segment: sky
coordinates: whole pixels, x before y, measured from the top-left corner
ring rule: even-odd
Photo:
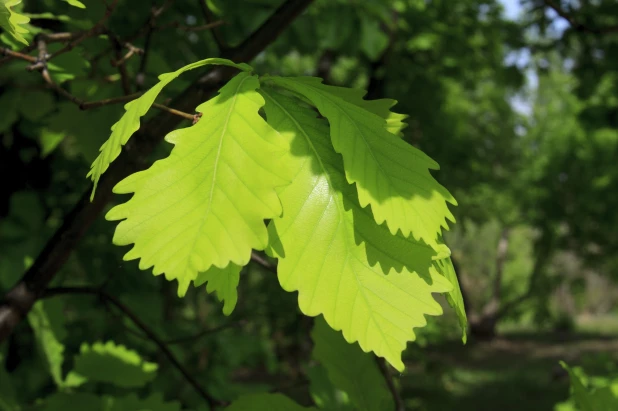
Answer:
[[[520,0],[500,0],[504,8],[504,14],[508,19],[517,20],[524,11],[520,4]],[[515,64],[520,67],[525,67],[529,63],[530,54],[526,49],[518,53],[512,53],[506,56],[506,62],[509,64]],[[510,102],[513,108],[520,113],[524,115],[531,115],[531,102],[520,95],[512,98]],[[569,23],[564,18],[559,18],[553,10],[547,10],[548,17],[555,19],[552,27],[559,35],[568,27]],[[535,88],[538,83],[538,78],[534,69],[526,69],[526,79],[528,87]]]

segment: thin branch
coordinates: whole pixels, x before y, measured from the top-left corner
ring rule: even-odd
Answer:
[[[37,58],[20,52],[13,51],[7,48],[1,47],[0,46],[0,50],[1,54],[12,58],[17,58],[31,63],[35,63],[37,62]]]
[[[82,42],[87,39],[102,33],[105,29],[104,25],[111,15],[116,6],[117,6],[118,0],[113,0],[111,5],[107,6],[106,11],[103,17],[89,30],[85,32],[70,42],[64,47],[52,54],[49,58],[51,60],[59,55],[69,51]]]
[[[217,27],[213,27],[211,32],[214,40],[220,52],[229,49],[226,43],[222,37],[217,25]],[[207,24],[211,24],[215,23],[214,17],[212,13],[208,7],[205,0],[197,0],[201,10],[203,16]]]
[[[251,260],[255,262],[263,267],[272,273],[277,274],[277,269],[276,265],[273,264],[268,261],[262,256],[256,252],[254,250],[251,255]]]
[[[183,376],[192,387],[207,401],[211,408],[216,405],[223,405],[222,402],[214,398],[202,387],[176,358],[167,346],[165,342],[158,337],[152,329],[148,326],[131,310],[118,299],[112,295],[99,288],[81,287],[57,287],[46,289],[42,296],[44,298],[60,295],[77,294],[94,295],[113,305],[123,313],[128,318],[159,348],[172,364]]]
[[[184,118],[193,122],[195,119],[195,115],[184,112],[156,103],[155,102],[152,106],[160,110],[162,110],[180,117]]]
[[[394,402],[395,406],[395,411],[405,411],[405,405],[401,396],[397,388],[394,383],[392,375],[388,368],[388,366],[383,358],[375,356],[375,358],[378,366],[382,374],[390,392]]]
[[[86,110],[112,104],[116,104],[130,101],[138,98],[144,93],[138,92],[140,93],[135,93],[123,96],[116,97],[112,98],[109,98],[91,102],[82,102],[78,105],[81,110]]]
[[[245,323],[243,320],[231,322],[211,329],[204,330],[194,335],[167,340],[165,344],[170,345],[181,344],[194,341],[205,336],[214,334],[224,330],[240,326]]]
[[[91,186],[87,188],[71,211],[65,217],[62,224],[48,241],[34,262],[13,288],[6,293],[0,302],[0,342],[6,339],[26,316],[37,298],[43,294],[48,285],[65,263],[78,243],[112,198],[112,189],[118,182],[134,172],[146,168],[148,156],[170,131],[178,124],[179,118],[166,113],[157,115],[144,124],[132,137],[125,146],[118,159],[114,161],[99,181],[97,195],[90,201]],[[251,35],[239,46],[225,52],[220,56],[236,62],[248,62],[260,53],[270,44],[311,4],[313,0],[287,0]],[[238,71],[224,66],[218,66],[213,68],[204,76],[193,83],[175,100],[173,105],[185,111],[191,111],[220,88],[224,81],[232,77]]]
[[[559,6],[555,1],[551,0],[544,0],[544,4],[556,12],[556,14],[566,20],[572,27],[575,30],[583,32],[587,32],[597,34],[603,34],[607,33],[618,32],[618,26],[611,26],[600,28],[591,27],[580,23],[574,17]]]

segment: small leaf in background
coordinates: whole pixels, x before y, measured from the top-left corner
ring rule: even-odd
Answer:
[[[50,92],[35,90],[28,90],[20,93],[20,97],[17,102],[12,103],[16,104],[21,115],[26,119],[33,122],[39,120],[54,110],[56,101]]]
[[[59,55],[47,64],[50,75],[55,82],[59,84],[77,77],[85,75],[90,67],[90,62],[84,58],[80,47],[73,48],[74,49]],[[52,53],[62,48],[62,43],[53,43],[48,46],[49,53]]]
[[[56,147],[63,141],[65,137],[65,133],[53,131],[47,128],[43,128],[40,132],[39,137],[39,141],[41,145],[41,156],[45,157],[55,150]]]
[[[16,40],[28,46],[28,41],[23,36],[23,34],[28,33],[28,30],[20,26],[26,24],[31,20],[29,18],[12,10],[13,7],[21,3],[21,0],[0,0],[0,27]]]
[[[138,353],[114,342],[110,341],[106,343],[82,344],[79,355],[75,358],[73,371],[68,374],[72,382],[79,381],[78,375],[83,377],[82,383],[86,381],[108,383],[121,387],[140,387],[153,380],[156,376],[158,365],[144,360]]]
[[[222,269],[214,266],[204,272],[197,273],[197,277],[194,281],[194,286],[199,287],[207,282],[206,292],[211,293],[216,292],[219,300],[224,302],[223,313],[229,316],[235,308],[238,298],[237,289],[240,277],[240,272],[242,267],[231,262],[228,266]]]
[[[316,407],[305,407],[301,406],[289,398],[281,394],[272,394],[262,393],[260,394],[251,394],[242,396],[233,402],[229,407],[225,408],[226,411],[254,411],[258,410],[271,411],[308,411],[310,410],[317,411]]]
[[[560,361],[561,366],[569,373],[571,384],[571,390],[572,398],[579,408],[580,411],[606,411],[618,409],[618,388],[615,392],[610,385],[591,389],[586,388],[580,376],[586,377],[581,368],[573,368],[569,366],[564,362]]]
[[[64,380],[62,373],[62,367],[64,360],[64,346],[61,342],[66,336],[66,331],[64,328],[64,316],[62,312],[62,306],[59,301],[46,300],[36,302],[28,315],[28,320],[33,330],[40,350],[47,363],[51,376],[58,387],[63,386]]]
[[[347,394],[351,402],[357,411],[371,411],[376,410],[391,411],[395,409],[390,392],[376,362],[375,356],[362,351],[358,345],[346,342],[341,333],[330,328],[322,316],[315,319],[314,326],[311,336],[314,343],[313,356],[327,371],[329,378],[333,385]]]
[[[86,7],[81,1],[75,0],[63,0],[66,2],[70,5],[79,8],[86,8]]]

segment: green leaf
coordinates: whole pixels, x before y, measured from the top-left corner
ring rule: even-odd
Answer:
[[[22,2],[20,0],[0,0],[0,27],[16,40],[28,46],[28,41],[21,35],[29,32],[28,30],[20,26],[28,23],[30,20],[29,18],[12,10],[11,8]]]
[[[453,286],[453,288],[446,296],[447,301],[451,307],[455,310],[462,332],[462,340],[465,344],[467,341],[467,328],[468,324],[463,297],[459,284],[458,278],[450,257],[438,260],[434,264],[438,272],[444,276]]]
[[[451,290],[451,284],[433,268],[433,258],[438,256],[430,246],[400,235],[394,236],[383,226],[376,225],[369,210],[359,207],[354,188],[345,181],[342,159],[333,150],[329,139],[327,122],[317,119],[314,111],[300,106],[292,99],[269,90],[263,93],[267,100],[265,108],[268,121],[289,142],[291,153],[289,160],[296,174],[291,185],[280,190],[280,197],[285,211],[282,217],[272,221],[269,227],[271,246],[269,252],[279,258],[278,275],[282,287],[287,291],[298,291],[300,311],[310,316],[324,315],[330,326],[337,330],[342,330],[347,342],[358,341],[364,351],[372,351],[385,358],[399,370],[404,368],[400,355],[408,342],[416,339],[412,328],[426,325],[424,314],[438,315],[442,313],[440,305],[433,299],[432,292],[446,292]],[[442,245],[442,253],[448,256],[448,249]]]
[[[121,387],[141,387],[155,378],[158,367],[156,363],[148,362],[142,359],[138,353],[108,340],[106,344],[99,342],[90,345],[85,343],[81,345],[80,354],[75,358],[73,371],[69,372],[69,379],[73,382],[70,386],[76,386],[89,381],[109,383]]]
[[[173,72],[163,74],[158,77],[160,81],[143,95],[125,105],[126,112],[117,123],[111,127],[112,133],[108,140],[101,146],[99,155],[93,163],[87,177],[91,177],[94,184],[91,200],[94,196],[97,184],[101,176],[120,153],[122,146],[126,144],[130,137],[139,129],[140,123],[140,118],[145,115],[154,102],[158,95],[164,87],[181,74],[187,71],[210,64],[231,66],[244,71],[251,71],[252,69],[248,64],[236,64],[226,59],[215,58],[201,60],[185,66]]]
[[[223,269],[213,266],[205,272],[199,272],[194,282],[196,288],[208,282],[206,289],[208,293],[216,292],[220,301],[224,301],[223,314],[230,315],[234,309],[238,299],[237,288],[239,283],[240,273],[242,267],[232,263]]]
[[[373,113],[325,90],[319,79],[308,77],[285,78],[279,77],[267,78],[275,84],[302,95],[311,101],[330,122],[331,140],[336,152],[340,153],[343,157],[347,181],[351,184],[355,182],[361,207],[371,206],[375,220],[379,225],[386,221],[391,233],[395,235],[399,229],[407,238],[410,234],[437,249],[441,248],[438,240],[441,234],[441,228],[449,229],[445,219],[455,220],[446,203],[456,204],[455,200],[446,189],[437,182],[430,173],[428,169],[437,169],[438,165],[425,154],[387,131],[385,120]]]
[[[618,396],[615,395],[609,386],[602,387],[589,391],[584,385],[582,381],[573,368],[569,367],[565,362],[560,361],[561,366],[569,373],[571,384],[571,388],[572,396],[581,411],[602,411],[618,409]]]
[[[63,141],[65,137],[65,133],[59,132],[54,131],[48,128],[41,128],[39,136],[39,141],[41,145],[41,157],[45,157],[55,150],[58,145]]]
[[[225,409],[228,411],[253,411],[257,410],[280,411],[306,411],[310,410],[317,411],[316,407],[302,407],[289,398],[281,394],[260,393],[258,394],[251,394],[242,396]]]
[[[37,301],[28,315],[28,320],[34,332],[40,350],[48,365],[50,373],[56,385],[59,387],[63,386],[64,380],[62,373],[62,365],[64,361],[64,346],[60,341],[64,339],[66,332],[64,329],[62,307],[57,303],[49,301]]]
[[[323,318],[316,318],[311,335],[314,342],[313,357],[321,363],[327,370],[330,379],[335,386],[348,394],[349,398],[356,410],[362,411],[385,410],[394,410],[394,404],[390,393],[373,355],[365,353],[358,346],[347,343],[339,333],[330,328]]]
[[[255,90],[259,85],[257,77],[242,72],[220,90],[220,94],[196,109],[204,114],[198,123],[191,127],[174,131],[165,140],[176,145],[168,158],[156,162],[147,170],[131,175],[113,188],[116,193],[136,193],[127,203],[116,206],[105,216],[109,220],[124,220],[118,225],[113,240],[114,244],[121,245],[136,244],[125,256],[125,261],[140,258],[140,269],[154,267],[153,274],[158,275],[164,273],[168,280],[178,279],[180,296],[185,294],[190,283],[197,278],[197,273],[208,270],[212,266],[225,267],[231,262],[242,267],[249,262],[252,248],[262,250],[267,246],[269,237],[263,220],[279,216],[283,208],[274,188],[288,183],[288,172],[278,159],[284,156],[285,142],[257,113],[265,102]]]
[[[77,0],[62,0],[64,1],[70,5],[75,7],[85,9],[86,7],[83,3]]]
[[[334,386],[328,375],[327,369],[321,365],[315,365],[308,369],[307,375],[310,384],[309,391],[314,402],[320,410],[333,411],[353,411],[355,410],[350,401],[348,394]]]

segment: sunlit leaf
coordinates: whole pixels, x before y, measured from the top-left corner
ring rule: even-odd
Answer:
[[[268,122],[286,138],[290,145],[289,161],[296,174],[291,185],[279,190],[285,214],[268,225],[271,238],[271,253],[279,258],[278,271],[279,282],[286,291],[299,291],[299,306],[303,313],[312,316],[323,314],[330,326],[342,332],[348,342],[358,341],[364,351],[372,351],[385,358],[400,371],[404,368],[400,356],[407,342],[416,339],[412,328],[426,325],[424,314],[440,315],[443,311],[431,293],[451,291],[452,285],[434,269],[432,260],[438,254],[426,244],[401,236],[392,236],[384,226],[376,225],[369,211],[358,206],[354,187],[346,183],[341,158],[331,147],[327,122],[317,119],[314,112],[269,89],[263,92],[267,100],[265,109]],[[442,245],[442,252],[448,257],[448,249]]]
[[[236,64],[228,60],[219,58],[210,58],[187,65],[173,72],[163,74],[158,77],[160,81],[143,95],[125,105],[126,112],[117,123],[112,126],[112,133],[108,140],[101,146],[100,153],[93,163],[87,177],[91,177],[94,184],[91,200],[94,196],[95,190],[100,177],[107,169],[110,163],[116,159],[121,151],[121,147],[126,144],[130,137],[139,129],[140,123],[140,118],[146,114],[163,88],[181,74],[189,70],[211,64],[231,66],[246,71],[252,71],[251,67],[246,64]]]
[[[242,267],[232,263],[230,263],[226,268],[220,268],[213,266],[205,272],[199,272],[194,282],[195,287],[199,287],[205,283],[207,283],[206,289],[208,293],[216,292],[219,300],[224,302],[223,313],[226,315],[230,315],[234,309],[238,299],[237,290],[240,276],[240,272]]]
[[[420,151],[387,131],[384,119],[367,110],[323,89],[319,79],[308,77],[289,78],[269,77],[270,82],[300,94],[311,101],[330,122],[330,133],[333,146],[343,157],[347,182],[355,183],[361,207],[370,205],[376,222],[381,225],[385,220],[391,233],[395,235],[399,229],[406,237],[411,235],[438,249],[442,227],[448,229],[447,219],[455,220],[446,203],[456,204],[455,200],[446,189],[433,178],[428,169],[438,169],[438,164]]]
[[[28,42],[22,35],[29,32],[21,25],[27,24],[31,19],[12,10],[13,7],[21,3],[21,0],[0,0],[0,27],[16,40],[28,46]]]
[[[190,283],[202,272],[213,266],[224,268],[231,262],[242,267],[249,262],[252,248],[262,250],[267,246],[269,237],[263,220],[279,216],[283,208],[274,188],[287,184],[288,171],[278,159],[284,155],[285,144],[279,135],[257,113],[265,102],[255,90],[259,85],[257,77],[242,72],[221,89],[220,94],[197,108],[203,115],[199,122],[191,127],[174,131],[165,140],[175,145],[169,157],[154,164],[147,170],[131,175],[114,188],[115,193],[136,193],[129,201],[110,210],[106,217],[109,220],[123,220],[117,227],[113,240],[116,245],[136,244],[125,256],[125,260],[140,259],[140,269],[147,269],[154,266],[153,273],[159,275],[164,273],[168,280],[178,279],[180,296],[184,295]]]

